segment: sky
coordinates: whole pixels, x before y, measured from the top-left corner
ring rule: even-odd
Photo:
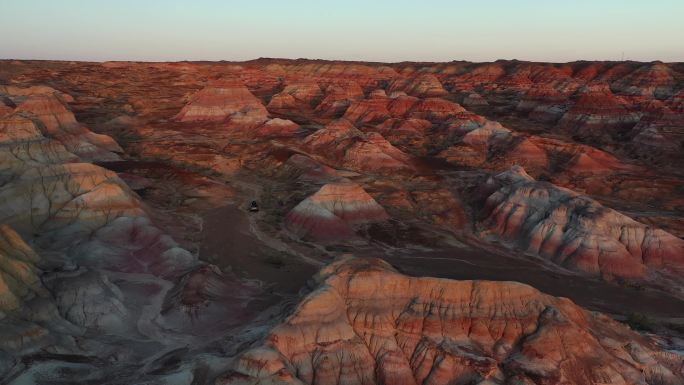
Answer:
[[[684,61],[684,0],[419,0],[347,0],[343,1],[307,0],[146,0],[0,0],[0,58],[104,61],[109,60],[172,61],[185,60],[227,60],[236,61],[267,57],[352,60],[392,62],[403,61],[449,61],[454,60],[487,61],[502,59],[561,62],[577,60],[593,60]]]

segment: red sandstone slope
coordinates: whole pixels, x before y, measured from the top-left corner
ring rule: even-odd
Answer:
[[[232,371],[218,380],[216,384],[391,384],[396,385],[469,383],[474,384],[526,384],[553,383],[573,385],[624,384],[677,384],[684,380],[681,356],[659,350],[641,336],[601,314],[587,312],[569,300],[546,295],[528,286],[513,282],[457,281],[402,276],[380,259],[348,259],[335,262],[318,272],[313,290],[284,321],[273,329],[261,346],[249,350],[239,358]]]
[[[499,174],[490,179],[486,188],[495,190],[486,200],[484,209],[487,216],[484,223],[493,233],[519,244],[530,252],[541,256],[568,268],[596,276],[646,279],[651,279],[649,272],[658,271],[681,279],[684,268],[684,241],[662,230],[645,225],[570,190],[557,187],[549,183],[535,181],[520,167],[514,167],[509,171]]]
[[[334,165],[352,170],[383,174],[399,172],[404,173],[411,171],[411,167],[408,163],[408,156],[385,140],[380,134],[374,133],[365,134],[357,129],[346,119],[341,119],[332,122],[325,127],[304,138],[303,148],[309,152],[321,156]]]
[[[385,221],[388,217],[387,213],[372,197],[365,192],[361,186],[348,182],[342,183],[326,184],[317,192],[303,201],[293,208],[286,218],[286,227],[295,234],[321,240],[338,240],[353,236],[352,226],[360,224]]]
[[[266,120],[267,112],[265,108],[257,98],[252,95],[239,79],[222,79],[211,83],[191,97],[188,104],[174,118],[182,122],[205,121],[221,121],[229,118],[241,121],[243,120],[255,123],[260,123]]]
[[[0,311],[7,313],[23,306],[25,302],[37,296],[45,297],[49,294],[40,281],[40,272],[36,265],[41,259],[10,226],[2,224],[0,228]]]
[[[62,102],[63,98],[54,90],[47,87],[36,90],[37,94],[29,93],[35,88],[6,87],[0,90],[0,94],[11,100],[17,106],[12,110],[13,120],[20,116],[25,119],[31,119],[42,134],[61,143],[71,152],[86,160],[99,161],[110,161],[119,159],[117,154],[123,151],[119,145],[108,136],[94,133],[77,121],[72,112],[68,110]]]

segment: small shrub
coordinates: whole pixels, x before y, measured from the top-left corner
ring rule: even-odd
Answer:
[[[641,313],[631,313],[627,318],[626,323],[633,329],[643,331],[647,331],[651,332],[655,330],[656,327],[655,322],[646,315]]]
[[[284,256],[283,256],[279,254],[274,254],[267,256],[264,260],[265,263],[273,266],[278,268],[283,267],[286,263]]]

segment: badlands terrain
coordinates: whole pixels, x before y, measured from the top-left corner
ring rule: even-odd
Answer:
[[[261,59],[247,62],[180,62],[176,63],[0,61],[0,384],[314,384],[318,385],[425,384],[501,385],[592,384],[684,385],[684,63],[580,62],[558,64],[504,61],[489,63],[372,63]],[[248,210],[253,200],[260,211]]]

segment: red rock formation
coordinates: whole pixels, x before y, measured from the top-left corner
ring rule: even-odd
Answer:
[[[71,152],[86,160],[104,161],[119,160],[118,154],[123,151],[116,142],[108,136],[94,133],[76,121],[74,116],[55,95],[33,95],[24,98],[15,109],[15,113],[25,115],[35,120],[44,135],[60,142]]]
[[[391,115],[395,117],[401,117],[405,116],[418,101],[419,99],[413,96],[409,96],[402,92],[394,92],[390,95],[392,100],[388,106],[388,111],[390,111]]]
[[[660,99],[671,97],[675,91],[675,80],[679,75],[669,67],[661,62],[645,64],[629,74],[612,83],[612,88],[621,94],[633,96],[639,96],[654,97]]]
[[[536,121],[548,123],[554,123],[558,121],[565,112],[565,104],[569,95],[562,93],[553,86],[546,83],[532,85],[530,89],[526,91],[520,102],[516,106],[516,112],[523,114]]]
[[[74,101],[73,97],[70,95],[59,91],[44,85],[34,85],[29,87],[7,86],[0,86],[0,93],[10,95],[22,97],[35,96],[55,96],[63,103],[70,103]]]
[[[36,266],[40,262],[40,258],[9,225],[1,224],[0,229],[0,312],[7,313],[15,310],[34,297],[47,297],[48,293],[40,279],[40,272]]]
[[[379,83],[393,78],[398,75],[392,68],[385,66],[372,66],[360,64],[325,62],[305,62],[301,63],[288,63],[282,67],[287,77],[293,79],[312,79],[325,81],[326,84],[352,81],[357,82],[362,88],[377,88]]]
[[[193,95],[186,106],[173,118],[182,122],[209,121],[222,121],[229,118],[242,123],[253,124],[263,123],[267,118],[268,112],[259,99],[249,92],[249,91],[239,79],[222,79],[210,83],[204,88]]]
[[[183,276],[173,288],[167,293],[161,310],[161,314],[165,323],[175,328],[178,333],[205,335],[222,335],[226,329],[251,321],[254,310],[246,310],[253,306],[252,299],[260,294],[258,285],[246,285],[230,273],[223,273],[218,267],[211,265],[202,265]]]
[[[274,137],[291,136],[296,135],[301,132],[301,127],[297,124],[289,120],[277,118],[273,119],[270,119],[256,130],[256,134],[261,137]]]
[[[428,98],[426,99],[421,99],[414,105],[412,107],[408,113],[408,117],[428,120],[431,121],[444,121],[456,116],[461,113],[465,112],[465,109],[456,103],[451,102],[444,99],[436,98]]]
[[[345,119],[341,119],[332,122],[323,129],[317,131],[305,138],[303,147],[308,151],[320,155],[334,164],[356,171],[364,171],[373,173],[406,172],[412,170],[408,163],[408,156],[385,140],[380,134],[374,133],[365,134],[358,130]]]
[[[428,130],[434,125],[425,119],[416,119],[410,118],[406,119],[396,118],[391,118],[375,126],[379,133],[394,145],[406,148],[422,148],[429,139],[427,136]]]
[[[485,206],[487,217],[482,223],[493,233],[518,244],[529,251],[568,268],[596,276],[647,279],[649,270],[677,276],[684,268],[684,241],[664,231],[637,222],[586,197],[566,189],[557,187],[549,183],[535,181],[521,167],[513,167],[510,171],[500,174],[488,181],[490,185],[501,186],[488,197]]]
[[[34,121],[16,114],[0,119],[0,166],[0,182],[12,180],[25,171],[32,168],[69,162],[78,162],[80,158],[67,150],[61,142],[44,137]]]
[[[497,62],[498,63],[488,63],[472,68],[461,76],[451,79],[446,83],[459,90],[465,90],[470,91],[483,84],[487,85],[496,83],[506,72],[502,64]]]
[[[489,104],[485,98],[481,95],[477,93],[469,93],[464,96],[462,101],[463,102],[459,103],[465,107],[479,107],[488,106]]]
[[[459,122],[452,128],[452,132],[464,134],[460,137],[460,143],[450,147],[441,152],[438,156],[445,159],[450,162],[464,165],[472,167],[482,167],[489,158],[494,147],[505,147],[512,139],[512,135],[511,131],[505,128],[498,123],[489,121],[485,121],[481,126],[478,122],[469,121],[464,122]]]
[[[425,191],[417,190],[411,192],[411,198],[415,201],[417,208],[416,212],[424,216],[431,222],[452,231],[458,231],[464,229],[467,222],[466,215],[462,202],[456,198],[452,192],[446,189],[440,189],[436,190],[429,190]]]
[[[325,98],[320,102],[316,108],[317,113],[324,117],[336,118],[342,115],[353,101],[362,99],[364,95],[361,87],[355,82],[352,81],[339,84],[332,84],[325,89]]]
[[[356,142],[347,148],[342,164],[347,168],[372,173],[410,173],[413,167],[409,165],[409,157],[400,150],[395,147],[378,133],[372,132],[365,134],[364,140]]]
[[[338,240],[353,236],[352,226],[360,224],[385,221],[388,217],[384,209],[359,185],[352,183],[340,183],[326,184],[318,192],[299,203],[286,217],[286,227],[300,237],[309,237],[321,240]]]
[[[436,97],[441,97],[447,95],[447,91],[443,87],[439,80],[434,75],[425,73],[408,79],[397,79],[391,84],[389,90],[390,92],[397,91],[403,91],[410,95],[423,98]]]
[[[400,274],[380,259],[352,259],[338,260],[320,271],[315,278],[316,287],[284,321],[273,329],[262,345],[243,353],[231,370],[217,381],[218,385],[251,384],[394,384],[398,385],[467,383],[488,384],[516,384],[553,383],[573,385],[624,384],[661,383],[674,385],[683,381],[681,356],[668,354],[657,348],[645,338],[601,314],[587,312],[568,299],[549,296],[529,286],[512,282],[466,281],[408,277]]]
[[[304,181],[323,182],[342,179],[342,176],[334,169],[315,161],[309,157],[299,154],[294,154],[288,158],[286,162],[283,165],[283,172],[289,177]]]
[[[557,124],[563,129],[585,137],[598,137],[614,135],[621,130],[630,129],[639,119],[639,115],[629,112],[623,103],[614,95],[606,84],[592,84],[581,89],[579,99],[568,112],[566,112]]]
[[[4,143],[17,142],[23,142],[44,139],[44,137],[39,129],[33,121],[18,114],[3,117],[0,121],[0,142]]]
[[[528,138],[521,137],[514,140],[512,145],[502,156],[502,164],[509,166],[518,165],[530,170],[534,170],[536,175],[549,169],[550,163],[549,156],[546,149]]]
[[[175,274],[193,261],[193,257],[151,223],[141,201],[115,173],[89,163],[79,163],[79,158],[68,152],[59,142],[45,138],[34,121],[13,115],[0,123],[0,159],[7,160],[0,171],[0,180],[12,180],[11,184],[0,189],[0,222],[11,225],[23,236],[39,237],[34,242],[52,250],[71,253],[71,257],[87,265],[126,271],[151,272],[158,274]],[[72,127],[81,128],[70,113],[39,109],[41,121],[37,124],[52,125],[52,131]],[[28,106],[37,108],[28,98]],[[49,107],[53,102],[45,100]]]
[[[13,108],[3,103],[1,99],[0,102],[0,118],[10,114],[13,110]]]
[[[289,84],[285,87],[283,91],[273,96],[267,107],[269,110],[280,111],[294,110],[304,108],[312,108],[322,99],[322,91],[318,84],[314,82],[298,82]]]
[[[640,121],[632,130],[632,152],[642,159],[652,159],[664,164],[672,160],[680,160],[684,155],[682,151],[684,147],[684,99],[684,91],[680,91],[673,99],[670,107],[661,107],[649,117],[643,118]]]
[[[343,117],[358,126],[366,124],[380,123],[390,117],[390,113],[387,109],[389,99],[385,96],[379,95],[375,95],[375,97],[352,102]]]

